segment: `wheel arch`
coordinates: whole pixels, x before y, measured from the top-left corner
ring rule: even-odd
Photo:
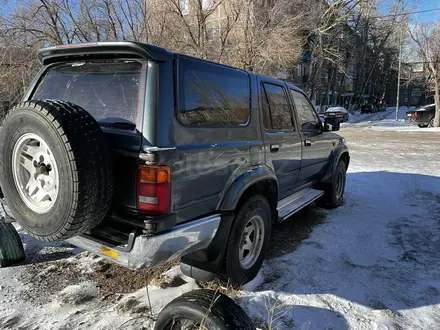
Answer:
[[[337,166],[340,160],[343,160],[347,169],[348,169],[350,162],[350,157],[348,149],[345,145],[341,144],[334,152],[327,170],[325,175],[321,182],[326,183],[330,181]]]
[[[216,235],[210,245],[205,249],[194,252],[181,258],[181,269],[183,273],[198,280],[212,281],[217,275],[223,262],[226,247],[235,218],[235,211],[239,209],[250,197],[260,193],[268,200],[272,213],[273,220],[277,218],[278,184],[275,175],[269,168],[263,167],[259,167],[247,171],[233,181],[218,208],[222,213],[222,219]]]
[[[273,171],[267,167],[262,166],[247,171],[242,175],[235,179],[226,191],[224,197],[220,203],[218,209],[221,211],[234,211],[240,208],[248,198],[256,194],[262,194],[268,201],[272,211],[276,210],[278,199],[278,182]]]

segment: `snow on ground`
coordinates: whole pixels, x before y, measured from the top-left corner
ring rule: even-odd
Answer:
[[[261,329],[271,322],[274,329],[438,329],[440,324],[440,184],[440,139],[436,133],[419,128],[395,130],[391,124],[393,109],[370,115],[354,115],[348,123],[342,125],[341,134],[346,138],[351,154],[351,162],[347,179],[345,203],[335,211],[310,206],[274,229],[273,240],[268,256],[258,277],[240,291],[238,301]],[[155,317],[164,305],[182,293],[198,287],[196,282],[180,274],[179,268],[170,266],[156,270],[156,274],[130,271],[107,263],[65,243],[43,243],[35,241],[19,229],[24,240],[27,257],[26,263],[15,267],[0,269],[0,329],[52,330],[83,329],[152,329]]]
[[[360,127],[378,131],[390,131],[423,132],[428,132],[430,133],[435,132],[440,133],[440,128],[420,128],[416,125],[406,123],[405,120],[406,111],[417,109],[414,107],[399,107],[396,120],[396,107],[388,107],[385,111],[371,114],[362,114],[359,112],[355,112],[355,114],[351,114],[348,122],[340,124],[342,128],[355,127],[361,128]]]
[[[438,329],[440,322],[440,205],[440,140],[425,142],[412,134],[404,141],[397,141],[387,135],[367,135],[358,128],[341,132],[346,136],[352,157],[347,183],[345,203],[341,208],[327,212],[325,222],[315,227],[312,233],[294,252],[266,262],[261,273],[266,280],[253,292],[245,292],[242,302],[254,318],[268,319],[267,305],[276,307],[274,314],[280,317],[277,322],[281,329]]]

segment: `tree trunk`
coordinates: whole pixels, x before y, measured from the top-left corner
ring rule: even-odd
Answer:
[[[345,75],[343,72],[341,75],[341,79],[339,83],[338,90],[338,100],[336,105],[344,106],[345,105],[343,99],[342,95],[341,97],[342,92],[342,88],[345,80]]]
[[[331,87],[332,93],[330,101],[329,106],[334,106],[337,101],[337,99],[339,96],[339,94],[336,95],[336,99],[335,96],[336,92],[335,91],[336,88],[335,87],[337,77],[337,73],[338,71],[336,66],[334,66],[332,78]]]
[[[326,92],[326,101],[327,108],[331,106],[330,92],[332,85],[334,75],[334,71],[335,71],[334,67],[332,64],[330,71],[330,75],[328,75],[328,80]],[[332,92],[333,94],[333,91]]]

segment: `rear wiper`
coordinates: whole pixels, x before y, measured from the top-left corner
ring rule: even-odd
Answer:
[[[130,121],[121,119],[122,120],[113,120],[105,119],[97,122],[104,127],[120,129],[127,130],[135,130],[136,128],[136,124]]]

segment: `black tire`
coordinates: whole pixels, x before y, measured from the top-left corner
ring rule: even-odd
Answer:
[[[426,125],[418,124],[418,127],[421,128],[425,128],[428,126]]]
[[[343,201],[343,198],[345,190],[346,176],[346,165],[344,161],[340,160],[336,168],[332,178],[332,181],[324,186],[324,200],[327,206],[331,208],[335,208],[341,205]],[[339,184],[342,184],[342,190],[338,190]]]
[[[7,223],[2,219],[0,219],[0,268],[9,266],[25,260],[25,254],[22,242],[20,237],[13,225],[9,223]]]
[[[431,118],[427,126],[431,128],[435,127],[434,126],[434,118],[435,117]]]
[[[160,312],[155,325],[155,330],[165,330],[180,329],[179,325],[186,321],[191,322],[191,326],[185,329],[233,330],[254,330],[256,329],[249,317],[234,301],[225,295],[211,290],[202,289],[189,292],[173,300]]]
[[[63,240],[83,233],[99,224],[107,213],[112,201],[114,182],[112,153],[109,144],[99,125],[91,115],[79,106],[64,101],[48,100],[40,101],[36,100],[22,103],[12,109],[6,117],[0,130],[0,184],[11,211],[19,223],[29,234],[38,239],[45,241]],[[19,192],[14,180],[12,161],[14,147],[24,134],[35,134],[43,140],[49,148],[56,162],[59,179],[58,192],[50,209],[42,214],[31,209],[24,201]]]
[[[257,275],[260,269],[270,242],[272,221],[271,210],[267,199],[261,195],[255,195],[246,201],[237,212],[232,226],[225,253],[222,275],[232,286],[237,288],[250,281]],[[254,216],[258,216],[263,220],[264,229],[262,247],[258,256],[253,264],[247,268],[243,267],[240,262],[239,252],[243,234],[246,226]]]

